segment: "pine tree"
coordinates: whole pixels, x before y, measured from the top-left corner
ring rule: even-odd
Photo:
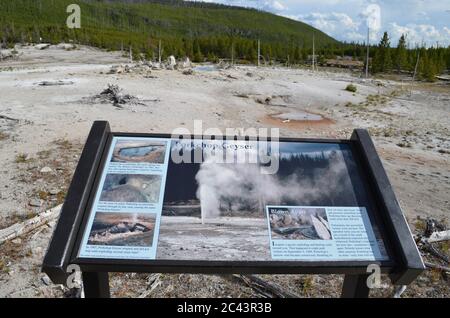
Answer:
[[[392,68],[392,60],[391,55],[390,40],[387,32],[385,32],[376,50],[374,59],[372,65],[372,70],[374,73],[381,72],[389,72]]]
[[[430,52],[428,51],[424,48],[422,48],[421,51],[421,59],[419,65],[419,75],[420,79],[427,81],[433,82],[436,81],[437,70],[436,65],[431,56]]]
[[[407,48],[406,37],[403,33],[399,40],[395,53],[395,60],[394,65],[397,71],[399,72],[402,70],[408,69],[408,59]]]
[[[436,64],[433,60],[433,59],[428,58],[427,61],[427,65],[426,63],[424,73],[423,75],[424,79],[430,82],[432,82],[436,81],[437,69]]]
[[[198,40],[194,40],[194,50],[195,50],[193,58],[193,62],[199,63],[204,61],[204,57],[200,48],[200,45]]]

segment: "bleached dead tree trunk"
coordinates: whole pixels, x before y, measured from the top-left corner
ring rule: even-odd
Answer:
[[[315,34],[313,34],[313,46],[312,61],[312,70],[314,73],[315,69]]]
[[[417,59],[414,72],[412,81],[414,82],[416,77],[419,63],[420,57],[420,49],[418,52]]]
[[[234,66],[234,42],[232,42],[231,47],[231,65]]]
[[[162,45],[161,40],[159,40],[158,53],[158,61],[161,66],[162,60]]]
[[[26,234],[39,227],[57,218],[59,215],[62,205],[61,205],[46,211],[32,218],[21,223],[17,223],[7,228],[0,230],[0,244],[6,241],[14,239],[22,235]]]
[[[370,48],[370,28],[368,28],[367,33],[367,46],[366,63],[365,74],[366,78],[368,78],[369,70],[369,66]]]
[[[258,38],[258,49],[257,56],[258,54],[257,62],[257,66],[260,67],[260,55],[261,57],[260,52],[261,48],[260,47],[260,41]]]

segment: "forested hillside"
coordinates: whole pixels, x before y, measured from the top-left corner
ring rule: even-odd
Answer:
[[[348,43],[340,43],[322,32],[306,24],[258,10],[208,3],[177,0],[83,0],[76,1],[81,7],[81,29],[70,29],[66,27],[67,7],[74,0],[0,0],[0,45],[12,47],[15,43],[44,42],[58,43],[64,41],[90,45],[110,50],[127,50],[131,48],[135,58],[143,56],[148,59],[154,59],[159,53],[160,40],[162,45],[162,58],[173,55],[179,58],[187,56],[196,62],[233,58],[242,63],[255,63],[257,59],[258,40],[260,40],[262,60],[293,64],[302,64],[310,62],[314,37],[318,62],[338,56],[349,56],[356,60],[366,61],[366,49],[364,44]],[[417,69],[418,79],[434,80],[436,75],[444,72],[450,68],[450,48],[408,48],[407,37],[402,37],[396,46],[391,44],[388,34],[385,34],[379,44],[370,48],[370,69],[372,73],[385,72],[413,72]]]
[[[66,7],[74,0],[0,0],[0,39],[7,43],[44,41],[55,42],[73,40],[77,42],[115,50],[131,45],[137,51],[153,55],[159,40],[163,40],[164,54],[187,55],[194,57],[230,57],[232,43],[237,57],[248,60],[256,59],[257,39],[261,40],[262,50],[269,59],[286,58],[289,51],[294,55],[297,48],[312,48],[313,33],[318,46],[327,46],[337,44],[335,40],[306,24],[256,10],[218,5],[177,1],[78,1],[82,11],[82,28],[78,30],[69,30],[65,23],[67,18]]]

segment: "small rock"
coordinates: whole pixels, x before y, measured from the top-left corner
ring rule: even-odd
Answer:
[[[44,44],[39,44],[35,45],[35,48],[39,50],[44,50],[50,47],[50,44],[46,43],[42,43]]]
[[[8,59],[13,57],[14,55],[11,50],[0,50],[0,60],[3,60]]]
[[[172,56],[169,56],[167,63],[167,67],[172,70],[174,69],[177,64],[176,61],[175,57],[171,55]]]
[[[22,244],[22,239],[18,238],[11,240],[11,244],[12,243],[16,245],[18,245]]]
[[[189,58],[187,58],[189,57],[185,58],[185,60],[177,63],[177,67],[178,69],[187,68],[191,68],[192,66],[192,64]]]
[[[38,199],[34,199],[30,201],[29,204],[30,206],[37,207],[41,207],[42,205],[42,201]]]
[[[50,167],[46,166],[47,167],[43,167],[40,171],[42,173],[47,173],[52,172],[52,169]]]
[[[67,43],[61,43],[57,45],[57,48],[67,50],[71,50],[75,49],[75,46],[73,44]]]
[[[403,148],[410,148],[413,146],[408,142],[401,142],[396,144],[398,145],[396,146]]]
[[[182,74],[187,75],[193,75],[194,71],[192,69],[188,69],[182,72],[184,73]]]
[[[49,192],[50,195],[56,195],[61,192],[60,191],[59,189],[51,189]]]
[[[49,286],[51,283],[51,281],[47,275],[46,275],[42,277],[41,276],[41,281],[47,286]]]

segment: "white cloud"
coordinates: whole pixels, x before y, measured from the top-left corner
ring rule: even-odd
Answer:
[[[435,45],[438,40],[441,45],[450,45],[450,23],[450,9],[448,0],[443,1],[438,0],[344,0],[243,0],[206,0],[210,2],[215,2],[224,4],[251,7],[272,12],[289,18],[302,21],[315,27],[335,38],[342,41],[351,41],[364,42],[367,35],[367,24],[371,30],[371,43],[378,43],[383,32],[387,30],[391,37],[393,46],[397,44],[398,39],[402,33],[407,33],[412,44],[424,42],[428,45]]]
[[[277,13],[283,11],[287,10],[288,8],[282,1],[278,0],[216,0],[218,1],[210,0],[204,0],[198,2],[212,2],[230,5],[246,7],[250,7],[273,12]]]
[[[271,5],[274,9],[278,11],[282,11],[287,9],[281,2],[277,1],[273,1],[272,0]]]
[[[367,41],[366,40],[366,36],[365,36],[358,32],[349,32],[345,34],[348,41],[355,42],[359,42],[359,43]]]
[[[355,34],[359,28],[360,23],[354,21],[351,17],[344,13],[333,12],[329,13],[322,13],[316,12],[306,15],[300,15],[291,17],[309,24],[322,31],[332,36],[336,36],[337,33],[346,34],[351,34],[353,38],[355,38]]]
[[[423,43],[427,43],[429,45],[435,45],[437,42],[441,45],[450,45],[450,29],[444,26],[441,31],[433,25],[425,24],[414,24],[400,25],[396,23],[391,23],[389,30],[393,39],[399,38],[403,34],[407,35],[408,42],[412,45],[419,45]]]
[[[443,30],[444,28],[444,33],[445,31],[450,38],[450,28],[444,27]]]

